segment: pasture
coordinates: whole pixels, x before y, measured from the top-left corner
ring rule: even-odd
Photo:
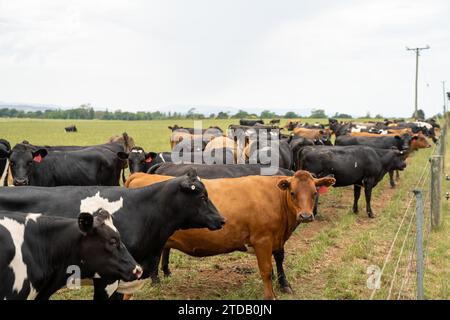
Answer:
[[[279,299],[367,299],[372,292],[366,286],[367,277],[366,270],[369,265],[382,265],[413,189],[433,150],[429,148],[419,151],[408,160],[408,167],[401,174],[401,178],[396,188],[390,188],[387,175],[374,191],[372,204],[377,218],[368,220],[363,199],[360,200],[360,212],[357,216],[351,212],[353,187],[330,188],[329,193],[321,198],[318,215],[313,223],[300,225],[287,243],[285,268],[287,276],[294,290],[294,295],[282,294],[277,288],[275,291]],[[174,250],[171,259],[172,276],[168,278],[161,277],[161,284],[153,287],[148,279],[143,289],[133,299],[260,299],[262,287],[255,256],[250,254],[236,253],[205,258],[192,258]],[[109,137],[126,132],[134,138],[136,145],[143,147],[146,151],[169,151],[169,125],[192,126],[192,121],[182,120],[143,121],[40,120],[18,119],[0,119],[0,137],[9,140],[13,145],[23,140],[42,145],[88,145],[104,143]],[[444,200],[443,221],[441,230],[431,233],[427,239],[428,251],[425,279],[425,293],[427,299],[450,299],[450,222],[448,201]],[[62,289],[52,299],[92,299],[92,290],[88,286],[78,290]],[[374,298],[385,299],[390,285],[390,276],[395,266],[395,260],[387,265],[380,289]],[[203,127],[217,125],[225,129],[230,123],[238,123],[237,119],[223,120],[203,119]],[[414,298],[415,289],[412,281],[405,289],[403,298]],[[78,133],[65,133],[63,128],[72,124],[77,125]],[[395,296],[401,284],[394,282],[393,292]],[[443,181],[443,192],[448,190],[449,182]],[[393,256],[400,251],[400,244],[394,248]],[[423,181],[423,189],[428,190],[428,181]],[[450,164],[447,160],[445,173],[450,170]],[[319,120],[307,119],[311,123]],[[287,121],[282,119],[281,126]]]

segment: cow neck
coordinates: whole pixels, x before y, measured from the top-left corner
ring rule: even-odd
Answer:
[[[161,250],[164,244],[173,233],[178,229],[171,218],[171,214],[172,210],[171,205],[172,197],[164,185],[156,184],[136,189],[128,189],[135,193],[131,202],[138,203],[141,210],[135,210],[135,213],[140,214],[140,218],[131,220],[127,218],[127,224],[135,222],[132,234],[123,232],[122,237],[131,236],[133,239],[126,239],[126,245],[132,254],[136,259],[153,254],[157,251]],[[115,218],[119,218],[122,216],[117,216]]]
[[[81,277],[84,278],[88,276],[83,271],[81,258],[79,254],[79,246],[83,236],[78,227],[77,222],[73,219],[68,220],[60,218],[55,218],[49,219],[44,216],[45,221],[39,222],[38,231],[36,235],[41,239],[45,239],[42,246],[40,244],[35,254],[34,259],[38,265],[40,270],[44,270],[44,277],[47,279],[52,279],[52,285],[55,291],[66,284],[67,277],[71,275],[66,272],[68,266],[75,265],[80,267],[82,271]],[[47,294],[52,294],[52,291]]]
[[[296,213],[293,209],[293,207],[289,199],[290,195],[288,190],[280,190],[280,195],[282,207],[282,217],[281,217],[284,221],[284,241],[287,241],[298,225],[296,217]]]

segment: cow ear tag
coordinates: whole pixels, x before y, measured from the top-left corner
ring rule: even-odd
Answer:
[[[42,160],[42,156],[40,154],[36,155],[33,159],[33,161],[38,162],[36,163],[40,163]]]
[[[320,186],[318,189],[319,194],[324,194],[328,192],[328,187],[324,186]]]
[[[195,190],[196,189],[195,185],[191,185],[191,190]]]

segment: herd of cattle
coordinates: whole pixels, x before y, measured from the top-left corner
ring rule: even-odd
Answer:
[[[225,134],[219,126],[201,130],[176,126],[169,127],[171,152],[147,152],[125,133],[111,138],[106,143],[92,146],[40,146],[24,141],[11,148],[9,141],[0,139],[0,209],[0,299],[47,299],[65,285],[71,274],[66,271],[71,266],[79,266],[81,278],[92,279],[95,299],[121,299],[129,296],[143,285],[143,279],[150,278],[157,284],[160,261],[165,275],[169,275],[169,252],[173,248],[192,256],[203,257],[238,251],[255,253],[264,287],[264,299],[275,299],[272,283],[272,255],[276,263],[278,284],[283,292],[293,293],[283,268],[284,244],[299,224],[313,221],[318,209],[319,194],[326,193],[328,187],[354,186],[353,212],[357,212],[361,188],[364,188],[368,217],[375,217],[371,207],[371,190],[389,173],[391,186],[395,187],[394,172],[406,168],[406,158],[418,149],[431,147],[428,138],[435,142],[439,136],[439,126],[435,121],[413,122],[343,123],[330,118],[328,126],[290,121],[281,129],[277,119],[266,125],[262,120],[241,120],[240,125],[230,125]],[[278,164],[269,177],[261,174],[274,163]],[[127,167],[131,174],[126,180],[124,172]]]

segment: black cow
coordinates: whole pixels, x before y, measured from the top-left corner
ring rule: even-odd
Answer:
[[[240,125],[247,126],[256,126],[254,125],[259,124],[264,125],[264,121],[262,119],[254,120],[240,119],[239,122]]]
[[[72,125],[64,128],[65,132],[77,132],[77,127],[74,125]]]
[[[367,146],[336,146],[332,147],[326,146],[308,146],[303,148],[301,152],[300,163],[301,169],[309,171],[315,174],[319,177],[324,177],[332,174],[336,180],[335,187],[354,185],[354,201],[353,210],[356,214],[358,210],[358,202],[362,186],[364,186],[366,201],[367,213],[370,218],[374,217],[370,202],[372,190],[384,176],[388,172],[392,170],[403,170],[406,166],[403,156],[403,152],[396,150],[375,149]]]
[[[100,146],[84,147],[66,147],[42,148],[26,144],[18,144],[9,152],[0,149],[0,159],[9,159],[14,186],[32,185],[37,186],[86,185],[119,185],[120,173],[124,166],[124,162],[117,155],[118,152],[124,150],[120,144],[114,143],[111,143]]]
[[[149,170],[148,173],[153,174],[176,176],[180,176],[186,174],[190,169],[195,169],[200,177],[209,179],[228,178],[232,178],[253,175],[262,175],[262,169],[267,167],[260,164],[238,164],[230,165],[224,164],[222,165],[218,164],[214,165],[196,164],[181,164],[165,163],[163,164],[156,165]],[[281,168],[276,168],[274,172],[270,175],[276,175],[293,176],[294,172],[293,171]]]
[[[336,137],[348,134],[351,130],[352,124],[350,123],[343,124],[338,122],[338,120],[334,119],[329,119],[329,126],[330,130],[334,133]]]
[[[0,186],[7,186],[8,184],[9,163],[9,161],[6,157],[2,159],[0,156]],[[6,154],[10,152],[11,148],[10,144],[7,140],[3,139],[0,139],[0,153]]]
[[[123,160],[128,162],[129,169],[131,174],[138,172],[146,172],[155,164],[167,162],[171,162],[170,152],[159,153],[151,152],[145,152],[144,148],[138,147],[133,147],[130,153],[128,153],[121,151],[117,153],[118,157]]]
[[[292,170],[294,166],[293,156],[291,148],[289,143],[290,139],[283,139],[279,140],[277,148],[273,146],[273,141],[263,145],[258,146],[257,141],[253,141],[249,146],[249,157],[248,162],[252,164],[258,163],[264,165],[274,165],[272,157],[276,158],[278,168],[282,168]]]
[[[49,217],[34,213],[19,213],[0,211],[0,300],[25,299],[49,299],[51,295],[67,283],[74,270],[68,273],[68,267],[78,266],[80,279],[99,277],[105,281],[113,282],[117,280],[133,281],[139,279],[142,274],[142,269],[132,257],[120,239],[120,235],[112,223],[110,214],[104,210],[99,210],[93,213],[80,212],[78,220],[59,217]]]
[[[358,136],[348,136],[350,135],[339,136],[336,138],[335,145],[343,146],[354,145],[363,145],[370,146],[374,148],[386,149],[395,148],[401,151],[405,151],[409,149],[412,139],[412,137],[408,134],[400,136],[388,136],[384,135],[372,137]]]
[[[268,122],[272,125],[279,125],[280,123],[280,119],[273,119]]]
[[[418,137],[412,137],[408,134],[401,136],[379,136],[375,137],[353,136],[341,136],[337,137],[335,144],[343,146],[354,145],[364,145],[369,146],[374,148],[387,149],[396,149],[400,151],[404,151],[404,158],[406,159],[407,154],[409,151],[412,141]],[[393,170],[389,172],[390,185],[393,189],[395,187],[394,174]],[[397,170],[397,178],[400,176]]]
[[[201,129],[201,133],[203,134],[208,133],[215,136],[220,136],[223,134],[223,130],[220,127],[216,126],[211,126],[205,129]],[[191,134],[198,134],[195,132],[195,128],[185,127],[179,126],[176,124],[173,126],[168,126],[169,129],[173,132],[177,131],[190,133]]]
[[[0,188],[0,210],[27,212],[41,212],[47,215],[61,215],[72,218],[77,217],[80,211],[87,212],[93,212],[102,208],[112,213],[114,225],[120,232],[123,242],[134,258],[143,268],[143,279],[157,274],[157,268],[164,245],[167,240],[176,230],[192,228],[208,228],[212,230],[220,229],[224,225],[224,220],[208,197],[205,188],[193,169],[188,174],[169,181],[138,189],[128,189],[121,187],[79,187],[75,186],[46,188],[40,187]],[[94,299],[104,299],[111,295],[118,286],[112,287],[102,279],[94,279]]]

